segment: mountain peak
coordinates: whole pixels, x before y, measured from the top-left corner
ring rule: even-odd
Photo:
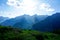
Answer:
[[[55,13],[57,14],[52,14],[55,15],[60,15],[60,12]]]

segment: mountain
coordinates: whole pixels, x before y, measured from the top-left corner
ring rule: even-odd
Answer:
[[[47,16],[42,15],[44,16],[33,15],[35,16],[23,15],[22,16],[18,16],[18,17],[7,20],[1,23],[1,25],[6,26],[13,26],[19,28],[25,28],[30,29],[32,25],[40,21],[45,19]],[[30,26],[30,27],[29,28],[29,26]]]
[[[19,28],[28,28],[29,25],[33,24],[33,22],[30,17],[31,16],[26,15],[22,16],[21,20],[20,18],[19,20],[21,21],[15,23],[13,26]],[[29,23],[29,21],[30,21],[30,22]]]
[[[14,27],[16,27],[20,28],[18,27],[26,29],[31,29],[33,24],[34,24],[40,21],[45,19],[47,16],[43,16],[33,15],[35,16],[23,15],[25,16],[21,19],[22,20],[14,24]]]
[[[4,17],[0,16],[0,23],[4,22],[5,20],[10,19],[8,17]]]
[[[33,16],[32,16],[35,23],[36,23],[43,20],[49,16],[45,15],[35,15]]]
[[[57,13],[53,15],[48,17],[44,20],[42,20],[42,21],[37,23],[33,25],[32,29],[34,30],[43,31],[51,31],[56,30],[60,30],[60,13]]]

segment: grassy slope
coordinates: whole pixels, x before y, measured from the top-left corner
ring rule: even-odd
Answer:
[[[0,40],[60,40],[60,35],[59,34],[55,34],[47,32],[41,32],[33,30],[23,30],[15,28],[7,27],[0,26]]]

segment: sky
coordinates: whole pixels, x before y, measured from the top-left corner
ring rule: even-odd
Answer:
[[[60,12],[60,0],[0,0],[0,16],[9,17],[9,18],[13,18],[17,16],[20,16],[26,14],[32,16],[36,14],[39,15],[51,15],[57,12]]]

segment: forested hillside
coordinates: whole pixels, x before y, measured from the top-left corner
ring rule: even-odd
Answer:
[[[24,30],[15,28],[9,27],[0,26],[0,40],[60,40],[60,34],[51,33],[47,32],[41,32],[33,30]]]

